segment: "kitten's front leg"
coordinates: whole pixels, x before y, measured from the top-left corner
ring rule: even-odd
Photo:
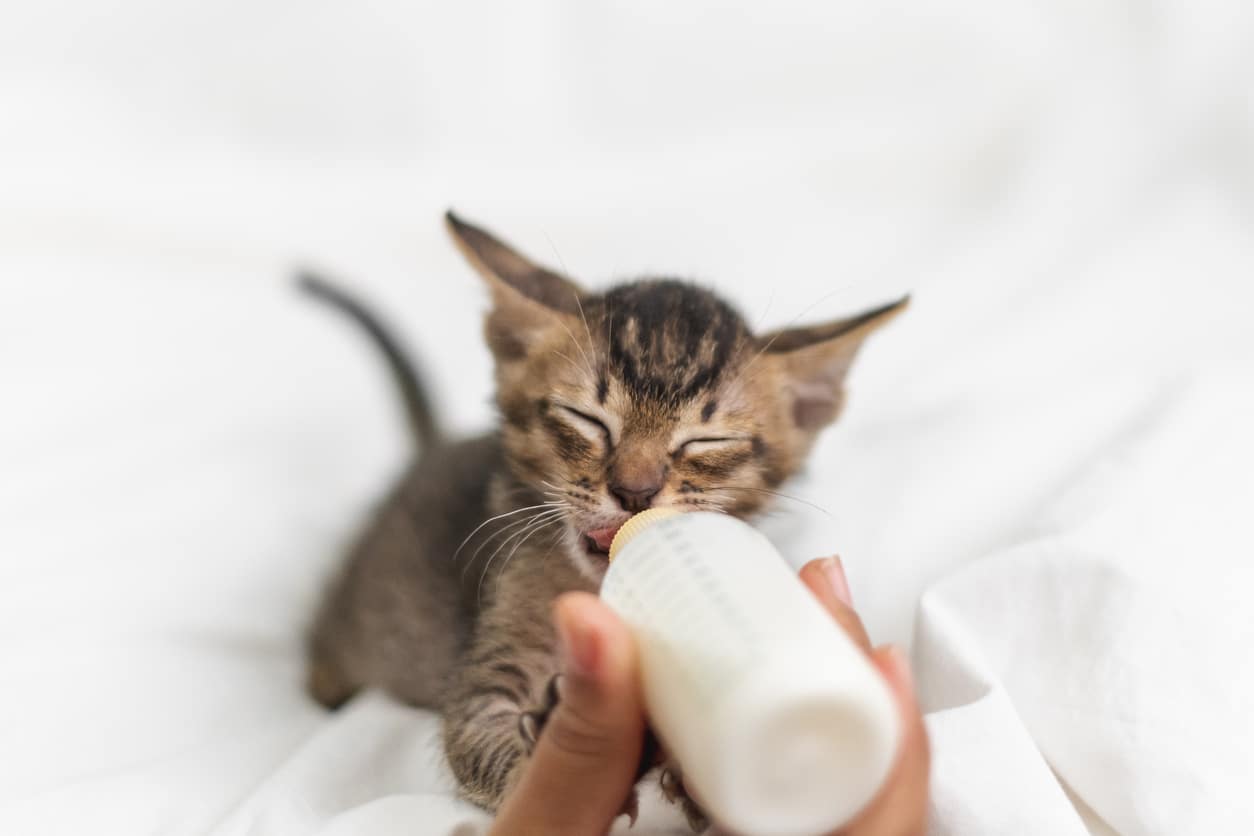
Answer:
[[[444,736],[446,756],[467,800],[494,811],[515,781],[531,751],[556,694],[552,684],[558,667],[552,647],[520,647],[509,642],[488,640],[475,642],[460,670],[445,705]]]
[[[514,782],[534,747],[537,727],[528,722],[543,695],[545,684],[554,677],[552,665],[533,660],[529,665],[519,658],[494,655],[479,662],[467,664],[459,673],[459,683],[445,707],[444,728],[444,749],[466,800],[495,811]]]
[[[683,783],[682,772],[678,764],[667,759],[663,764],[659,773],[659,785],[666,800],[680,809],[694,833],[702,833],[709,827],[709,821],[704,811],[688,793]]]
[[[509,651],[502,645],[486,644],[486,650],[472,656],[459,674],[457,687],[445,710],[445,750],[451,766],[460,783],[465,798],[494,812],[522,772],[550,717],[561,701],[563,674],[550,674],[542,687],[544,672],[558,669],[555,655],[521,651],[516,645]],[[683,792],[677,771],[663,773],[662,787],[667,799],[681,807],[695,833],[705,829],[704,816]],[[638,781],[659,764],[660,749],[653,733],[646,733],[635,780]],[[638,811],[638,795],[634,787],[625,799],[621,812],[635,822]]]

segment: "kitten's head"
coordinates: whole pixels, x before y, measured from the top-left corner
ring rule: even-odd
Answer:
[[[494,237],[448,213],[447,222],[456,242],[490,286],[493,305],[486,319],[485,336],[495,359],[503,446],[514,474],[560,508],[569,556],[594,579],[603,574],[610,538],[631,514],[650,507],[672,506],[682,510],[714,510],[744,517],[767,505],[772,489],[798,470],[816,437],[841,412],[844,378],[864,338],[903,309],[907,300],[824,325],[754,335],[734,308],[709,291],[670,279],[649,279],[619,285],[599,294],[584,291],[566,277],[536,265]]]

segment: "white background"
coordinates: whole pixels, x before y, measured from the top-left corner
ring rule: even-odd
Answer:
[[[485,294],[445,239],[439,217],[449,205],[594,287],[652,270],[701,280],[721,290],[764,327],[830,318],[913,290],[912,311],[873,340],[854,373],[850,408],[792,492],[829,512],[786,501],[766,527],[794,561],[839,550],[874,637],[913,644],[936,749],[936,833],[1248,833],[1251,678],[1243,658],[1254,628],[1248,612],[1251,387],[1254,244],[1254,8],[1239,0],[772,3],[738,7],[714,2],[342,3],[55,0],[0,7],[0,746],[0,831],[83,833],[439,832],[476,815],[449,801],[430,719],[371,696],[329,719],[302,697],[299,639],[317,590],[343,542],[407,455],[395,398],[377,359],[352,330],[291,292],[289,268],[310,263],[341,276],[386,311],[431,372],[445,422],[468,433],[491,425],[489,363],[478,334]]]

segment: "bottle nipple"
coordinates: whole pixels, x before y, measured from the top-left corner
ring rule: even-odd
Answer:
[[[648,509],[635,515],[627,520],[620,528],[613,538],[609,551],[608,559],[612,563],[620,550],[632,539],[642,531],[652,525],[664,519],[683,513],[672,507],[658,507]]]

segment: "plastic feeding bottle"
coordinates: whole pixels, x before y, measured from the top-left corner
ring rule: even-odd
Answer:
[[[900,733],[897,710],[889,689],[862,652],[834,622],[764,536],[744,522],[722,514],[658,508],[632,517],[615,536],[600,595],[627,623],[638,642],[645,700],[653,726],[668,752],[682,766],[685,785],[717,821],[734,830],[759,836],[808,836],[830,832],[850,820],[875,794],[892,767]]]

